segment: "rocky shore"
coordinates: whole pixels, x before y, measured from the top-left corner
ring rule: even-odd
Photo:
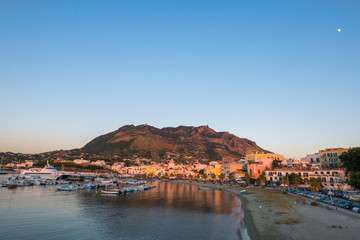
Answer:
[[[240,194],[239,191],[245,189],[238,186],[223,185],[208,183],[187,182],[177,181],[180,183],[195,185],[201,187],[208,187],[222,190],[233,194],[241,199],[244,215],[244,219],[247,232],[251,239],[279,239],[322,239],[326,240],[335,239],[357,239],[360,235],[360,216],[355,216],[342,211],[338,211],[324,206],[313,206],[307,203],[301,198],[297,203],[297,197],[289,194],[285,194],[280,190],[276,189],[256,188],[246,188],[248,194]]]

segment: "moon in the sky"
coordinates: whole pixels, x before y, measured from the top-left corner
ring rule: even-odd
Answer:
[[[338,28],[337,31],[340,32],[343,30],[340,28]]]

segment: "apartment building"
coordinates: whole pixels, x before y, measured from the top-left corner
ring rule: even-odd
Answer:
[[[345,171],[341,169],[325,170],[310,170],[312,171],[307,170],[287,169],[275,169],[273,170],[265,170],[265,176],[267,181],[271,181],[275,183],[282,181],[283,177],[292,173],[299,175],[301,178],[304,186],[309,186],[310,180],[312,178],[320,178],[324,188],[333,189],[347,189],[350,187],[347,183],[348,177]]]
[[[341,162],[339,158],[339,156],[343,153],[348,151],[348,149],[346,148],[330,148],[323,150],[319,150],[321,165],[324,168],[328,168],[339,167],[341,166]]]

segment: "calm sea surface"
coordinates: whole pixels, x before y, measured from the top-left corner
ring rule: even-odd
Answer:
[[[117,196],[104,196],[94,190],[82,190],[75,192],[57,192],[54,186],[47,187],[43,186],[21,187],[11,190],[4,188],[0,188],[0,239],[132,239],[136,240],[173,239],[248,239],[246,231],[243,227],[243,213],[240,200],[228,193],[216,190],[199,190],[198,187],[184,184],[157,182],[152,182],[157,187],[149,191]]]

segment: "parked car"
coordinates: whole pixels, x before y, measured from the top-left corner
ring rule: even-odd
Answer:
[[[351,210],[349,209],[352,209],[355,205],[351,202],[347,201],[346,205],[345,203],[343,207],[343,208]]]
[[[360,213],[360,206],[355,206],[357,207],[353,207],[352,210],[354,212]]]
[[[349,200],[358,202],[359,200],[360,202],[360,195],[351,195],[349,198]]]

